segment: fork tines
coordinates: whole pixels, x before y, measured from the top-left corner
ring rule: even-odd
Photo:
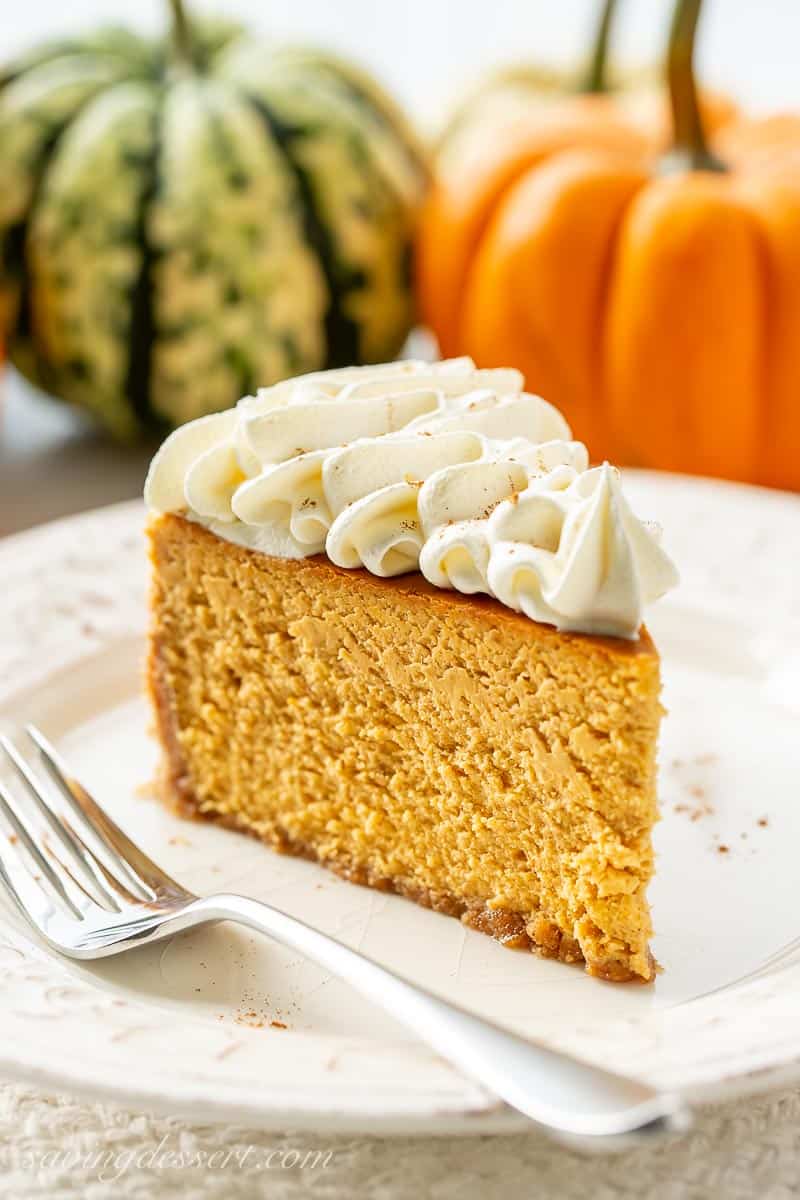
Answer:
[[[39,769],[31,765],[31,756],[23,753],[8,737],[0,734],[0,745],[21,787],[14,791],[0,780],[0,811],[9,827],[10,837],[0,840],[0,876],[11,894],[28,916],[40,916],[53,900],[71,917],[80,920],[99,907],[110,913],[120,913],[122,905],[147,903],[179,887],[139,849],[70,774],[47,739],[34,726],[27,726],[27,735],[34,744]]]

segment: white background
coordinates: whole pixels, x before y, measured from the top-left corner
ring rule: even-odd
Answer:
[[[294,36],[344,49],[372,67],[418,115],[435,115],[455,87],[492,63],[532,56],[567,61],[576,54],[597,13],[596,0],[215,0],[186,0],[192,8],[240,16],[255,27],[281,37]],[[699,63],[708,82],[726,85],[758,107],[800,103],[800,0],[705,0]],[[1,53],[9,54],[48,34],[90,27],[102,21],[123,21],[151,31],[164,24],[167,0],[0,0]],[[619,53],[627,60],[642,60],[659,53],[671,0],[623,0],[618,28]]]

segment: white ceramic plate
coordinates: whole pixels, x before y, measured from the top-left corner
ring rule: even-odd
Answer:
[[[80,775],[119,821],[173,874],[199,893],[224,888],[267,899],[437,990],[522,1031],[698,1099],[754,1089],[800,1073],[800,965],[745,987],[727,986],[800,932],[797,850],[800,833],[800,498],[732,485],[629,472],[628,487],[640,514],[660,520],[683,575],[682,587],[652,611],[650,624],[663,653],[667,708],[661,751],[663,820],[657,829],[658,871],[651,892],[657,934],[653,949],[665,969],[653,988],[602,984],[572,968],[508,951],[481,934],[399,899],[350,885],[309,863],[282,857],[241,836],[173,818],[146,794],[156,757],[140,692],[145,576],[141,506],[129,503],[60,522],[0,543],[0,725],[11,730],[31,718],[55,738]],[[196,931],[88,969],[56,960],[31,942],[15,916],[0,910],[0,1074],[203,1119],[248,1120],[273,1128],[482,1132],[519,1127],[521,1119],[471,1084],[339,982],[262,939],[228,925]]]

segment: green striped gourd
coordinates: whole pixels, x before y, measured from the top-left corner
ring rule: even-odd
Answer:
[[[328,54],[256,40],[229,23],[189,23],[180,0],[172,0],[173,35],[161,45],[119,29],[41,47],[0,74],[0,317],[6,320],[10,357],[25,375],[61,398],[89,409],[114,436],[126,440],[150,428],[165,428],[231,405],[242,395],[287,376],[329,366],[386,360],[396,354],[410,328],[409,249],[414,218],[425,184],[425,167],[404,118],[368,75]]]

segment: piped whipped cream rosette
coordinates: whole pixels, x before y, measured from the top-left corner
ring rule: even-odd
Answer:
[[[468,592],[484,592],[535,620],[555,625],[558,629],[619,636],[634,636],[640,625],[643,607],[677,584],[677,570],[659,544],[660,529],[636,519],[623,495],[618,471],[607,464],[581,473],[568,466],[559,466],[499,503],[485,519],[463,519],[443,524],[440,496],[424,491],[420,498],[423,527],[429,531],[419,565],[431,583]]]
[[[618,474],[608,466],[589,470],[587,448],[574,440],[563,416],[541,398],[524,392],[521,374],[513,370],[478,370],[468,358],[433,364],[405,362],[316,373],[281,383],[242,400],[235,409],[192,422],[170,435],[152,462],[144,494],[154,511],[182,513],[222,537],[267,554],[295,558],[324,553],[341,568],[362,567],[382,577],[420,570],[435,586],[491,595],[510,607],[559,628],[634,637],[641,622],[642,607],[677,582],[676,570],[659,545],[655,530],[635,518],[622,494]]]

